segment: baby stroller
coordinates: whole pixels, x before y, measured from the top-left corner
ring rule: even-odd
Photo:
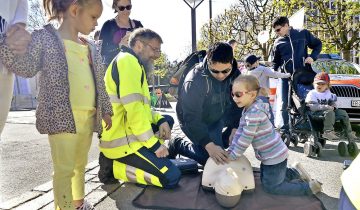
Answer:
[[[287,110],[289,114],[289,132],[282,132],[282,138],[286,145],[289,146],[291,141],[296,147],[299,142],[304,144],[304,154],[309,157],[317,156],[321,156],[322,150],[326,143],[326,139],[322,137],[323,131],[323,124],[324,116],[313,115],[309,108],[305,105],[305,99],[308,92],[314,88],[312,84],[316,73],[312,70],[310,65],[306,65],[306,68],[301,71],[295,72],[289,80],[288,106]],[[345,156],[347,150],[351,156],[356,156],[358,149],[356,143],[350,140],[347,145],[345,142],[339,142],[338,149],[340,156]]]

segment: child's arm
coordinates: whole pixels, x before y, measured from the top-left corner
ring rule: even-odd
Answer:
[[[274,71],[269,68],[265,68],[264,70],[264,74],[269,77],[272,78],[288,78],[292,75],[289,73],[283,73]]]
[[[11,37],[6,37],[5,41],[0,42],[0,59],[7,69],[23,77],[31,77],[35,76],[38,71],[41,70],[42,58],[42,37],[41,31],[36,31],[32,33],[30,42],[26,52],[24,55],[15,55],[8,45],[16,41],[13,40],[17,37],[21,37],[21,35],[25,35],[25,31],[18,30],[12,34]]]
[[[240,125],[236,132],[234,136],[231,144],[229,147],[229,155],[231,160],[234,160],[241,156],[252,143],[258,129],[259,124],[265,120],[267,119],[267,118],[264,113],[259,111],[259,113],[249,113],[244,116],[244,118],[245,122],[240,122]]]
[[[331,94],[331,99],[329,101],[329,105],[335,108],[337,107],[336,100],[337,102],[337,96],[335,94]]]

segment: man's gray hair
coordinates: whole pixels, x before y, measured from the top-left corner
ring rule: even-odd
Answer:
[[[136,28],[131,34],[129,38],[129,44],[130,48],[134,47],[137,40],[144,41],[149,41],[154,39],[158,40],[161,44],[163,43],[162,39],[159,34],[150,29],[144,28]]]

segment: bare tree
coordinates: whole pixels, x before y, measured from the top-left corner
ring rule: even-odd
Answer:
[[[47,22],[44,11],[41,4],[39,0],[30,0],[29,3],[29,10],[28,23],[28,27],[31,31],[35,29],[40,28],[47,23]]]
[[[242,57],[249,53],[253,53],[261,55],[267,60],[271,50],[273,39],[271,39],[266,43],[262,44],[258,41],[257,37],[260,32],[266,30],[270,33],[272,32],[271,23],[277,13],[278,9],[273,5],[273,1],[267,0],[239,0],[236,4],[232,6],[222,14],[215,18],[212,22],[212,26],[211,31],[209,28],[209,24],[204,25],[201,32],[202,38],[199,44],[199,46],[205,47],[211,43],[209,38],[210,36],[209,31],[212,33],[211,36],[216,41],[225,41],[229,39],[235,39],[240,43],[235,51],[236,51],[236,57]]]

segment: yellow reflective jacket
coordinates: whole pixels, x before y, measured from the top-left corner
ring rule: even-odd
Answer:
[[[122,47],[122,50],[117,57],[116,63],[118,68],[119,84],[119,90],[120,99],[117,95],[117,86],[112,77],[112,67],[113,63],[109,65],[104,78],[105,82],[106,90],[109,95],[114,114],[112,118],[112,128],[107,131],[104,128],[99,145],[101,151],[107,158],[116,159],[126,156],[135,152],[144,146],[148,148],[151,147],[160,140],[153,133],[151,124],[160,124],[165,121],[161,115],[151,110],[150,101],[150,95],[145,73],[144,67],[133,51],[127,47]],[[143,83],[142,85],[141,78],[143,75]]]

